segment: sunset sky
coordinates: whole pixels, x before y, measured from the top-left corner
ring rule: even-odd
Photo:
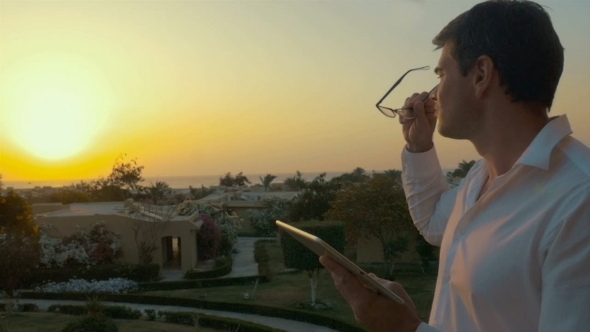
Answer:
[[[370,170],[401,169],[400,155],[404,142],[397,119],[385,118],[374,106],[396,79],[408,69],[428,65],[435,67],[441,51],[433,52],[432,38],[452,19],[479,1],[157,1],[0,1],[0,171],[4,181],[65,179],[90,179],[108,175],[115,158],[122,152],[145,167],[145,176],[204,175],[243,172],[247,174],[335,171],[349,171],[358,166]],[[574,1],[540,1],[548,9],[565,50],[565,67],[551,115],[567,114],[576,138],[590,146],[590,1]],[[480,159],[470,143],[442,138],[437,134],[435,140],[443,168],[454,168],[462,159]],[[431,70],[417,78],[415,89],[429,90],[435,76]]]

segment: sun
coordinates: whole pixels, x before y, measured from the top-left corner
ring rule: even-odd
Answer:
[[[86,59],[66,54],[58,54],[52,53],[26,58],[10,66],[2,79],[3,98],[2,103],[5,124],[4,128],[12,141],[30,154],[42,159],[54,161],[72,157],[90,148],[94,140],[109,121],[112,95],[107,81],[94,64]]]

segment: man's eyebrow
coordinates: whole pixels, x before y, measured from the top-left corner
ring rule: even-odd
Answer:
[[[434,70],[434,73],[437,75],[439,75],[439,73],[442,69],[441,68],[437,66]]]

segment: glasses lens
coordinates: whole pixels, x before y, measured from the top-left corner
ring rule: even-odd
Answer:
[[[386,107],[392,109],[403,109],[407,98],[412,97],[414,93],[429,92],[433,87],[439,83],[437,75],[433,73],[432,69],[426,70],[416,70],[407,74],[397,87],[396,86],[382,103],[382,107]],[[402,111],[405,115],[413,117],[414,116],[412,112],[406,112],[405,110]]]
[[[387,107],[382,106],[378,106],[379,109],[385,116],[392,117],[392,118],[396,116],[396,112],[392,109]]]

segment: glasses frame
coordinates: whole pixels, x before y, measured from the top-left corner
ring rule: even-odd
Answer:
[[[394,88],[398,86],[408,73],[418,70],[426,70],[430,69],[430,66],[425,66],[423,67],[414,68],[409,70],[399,78],[380,100],[376,104],[377,109],[384,115],[390,118],[394,118],[398,115],[405,118],[410,119],[416,118],[412,108],[405,107],[394,109],[380,105],[388,96],[392,92]],[[432,93],[438,87],[438,83],[434,88],[432,88],[426,97],[422,101],[422,102],[426,101]],[[387,114],[391,111],[391,115]]]

